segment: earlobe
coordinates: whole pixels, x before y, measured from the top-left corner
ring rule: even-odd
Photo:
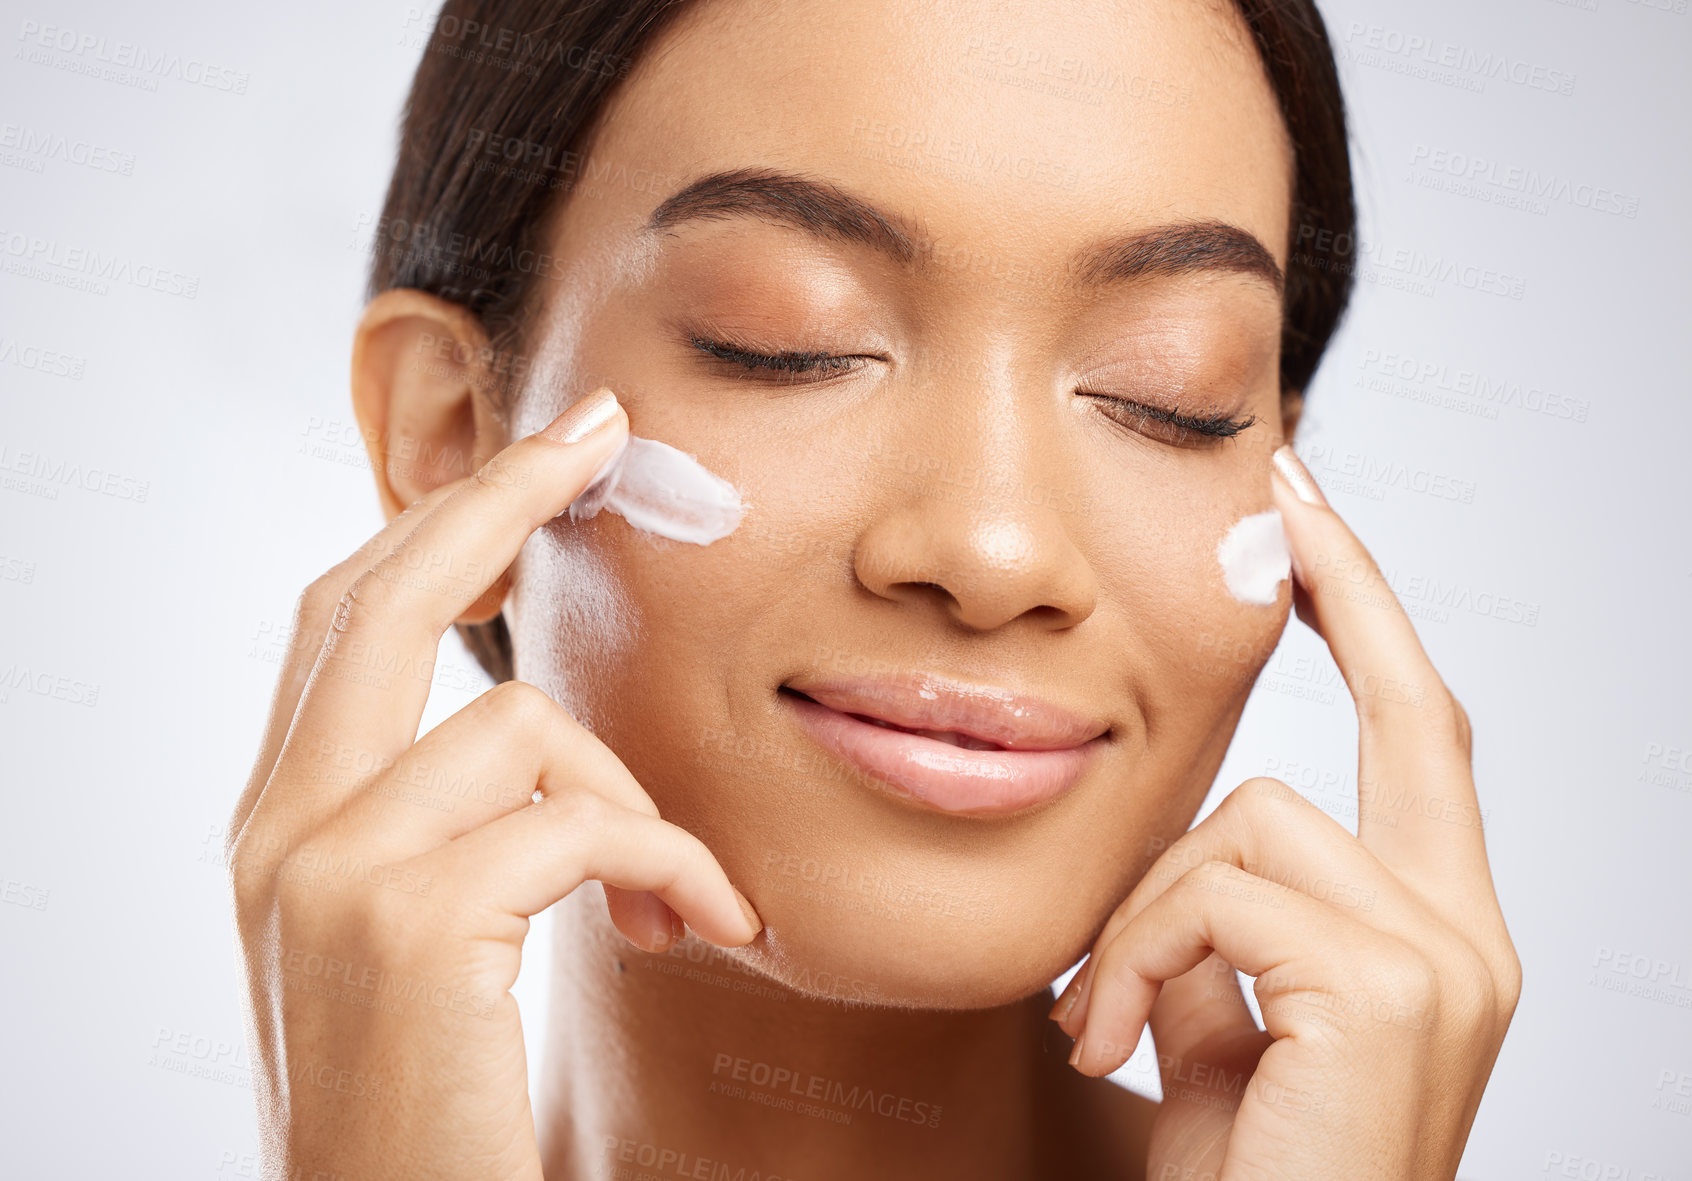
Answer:
[[[418,290],[401,288],[383,292],[368,303],[355,332],[351,369],[351,394],[383,510],[390,520],[434,487],[469,475],[505,445],[504,428],[491,406],[491,351],[486,333],[475,316],[462,306]],[[463,622],[482,622],[497,615],[508,579],[504,574],[462,618]]]

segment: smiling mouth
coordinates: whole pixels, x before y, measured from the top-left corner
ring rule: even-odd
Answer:
[[[967,750],[986,751],[999,751],[1010,749],[1001,745],[955,731],[947,731],[920,729],[904,726],[872,716],[848,711],[838,711],[858,721],[896,731],[923,737]],[[785,691],[817,704],[814,699],[800,692],[783,687]]]
[[[966,816],[999,815],[1026,810],[1053,800],[1075,785],[1109,729],[1025,698],[1012,699],[998,691],[939,688],[940,681],[920,678],[920,690],[896,681],[817,684],[811,693],[783,683],[777,695],[789,703],[799,728],[823,749],[857,768],[866,787],[923,810]],[[883,710],[901,721],[865,712],[866,707]]]

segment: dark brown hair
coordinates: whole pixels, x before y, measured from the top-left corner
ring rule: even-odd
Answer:
[[[524,356],[524,328],[540,301],[544,279],[558,270],[546,247],[554,215],[583,170],[582,150],[608,94],[688,0],[447,0],[433,26],[404,109],[397,161],[374,237],[368,294],[399,287],[420,289],[465,306],[478,317],[498,357]],[[1355,212],[1343,100],[1327,30],[1312,0],[1233,0],[1251,30],[1293,144],[1295,167],[1281,355],[1282,397],[1300,399],[1349,301],[1353,269],[1346,258],[1325,258],[1302,244],[1355,241]],[[498,681],[513,677],[511,639],[502,617],[458,630],[481,665]],[[495,367],[507,379],[515,376],[510,366]],[[494,393],[509,395],[509,379]]]

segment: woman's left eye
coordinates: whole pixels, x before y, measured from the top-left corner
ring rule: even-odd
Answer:
[[[1238,418],[1227,415],[1191,415],[1114,396],[1077,390],[1077,395],[1097,400],[1106,415],[1131,430],[1158,441],[1184,447],[1205,447],[1235,437],[1255,424],[1255,415]]]
[[[777,381],[821,380],[860,368],[860,362],[878,359],[861,355],[841,355],[818,351],[785,351],[777,353],[760,353],[708,338],[692,335],[689,342],[696,348],[715,358],[741,366],[750,374],[755,373]],[[805,378],[811,374],[821,374],[817,377]]]

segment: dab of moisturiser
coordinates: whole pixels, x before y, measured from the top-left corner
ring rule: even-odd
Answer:
[[[679,541],[705,546],[730,534],[737,527],[746,508],[738,489],[700,464],[693,456],[660,441],[629,435],[624,445],[605,464],[596,478],[567,509],[572,522],[592,518],[603,508],[623,516],[631,525],[643,530]]]
[[[1228,590],[1238,601],[1255,605],[1273,606],[1278,599],[1280,582],[1290,575],[1291,555],[1279,510],[1272,508],[1266,511],[1244,517],[1231,528],[1218,545],[1217,554]]]

